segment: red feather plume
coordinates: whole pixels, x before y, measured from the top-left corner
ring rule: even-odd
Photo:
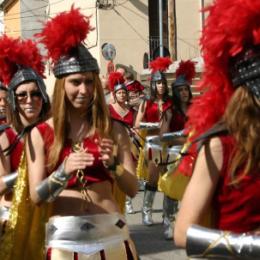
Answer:
[[[108,83],[109,81],[109,86],[111,91],[114,91],[114,87],[119,84],[123,84],[125,80],[124,79],[123,75],[119,72],[112,72],[109,74]]]
[[[203,95],[195,99],[188,112],[188,120],[186,127],[195,131],[191,141],[213,126],[217,122],[220,120],[224,113],[227,105],[234,91],[229,74],[229,59],[244,51],[246,47],[260,44],[260,1],[250,0],[216,0],[213,5],[204,10],[209,12],[209,14],[204,27],[201,39],[202,52],[204,60],[204,70],[203,77],[198,86],[198,90],[205,93]],[[182,161],[181,169],[189,175],[192,168],[188,157]]]
[[[128,84],[126,84],[127,90],[130,91],[136,92],[140,92],[144,90],[144,87],[139,81],[135,80],[134,81]]]
[[[171,61],[170,57],[159,57],[157,58],[151,62],[150,63],[150,67],[152,71],[152,73],[153,73],[157,71],[165,72],[169,67],[172,63],[172,59]]]
[[[186,61],[181,61],[179,64],[179,66],[176,71],[176,78],[181,75],[185,75],[186,80],[191,83],[193,78],[194,78],[196,72],[195,69],[195,62],[191,61],[192,60],[188,60]]]
[[[36,45],[36,43],[31,40],[26,40],[22,41],[18,39],[14,39],[4,35],[0,39],[0,79],[5,85],[9,84],[12,78],[19,68],[19,66],[32,68],[35,71],[40,75],[43,76],[44,70],[44,65],[42,62],[42,58]]]
[[[36,34],[36,37],[38,37],[40,42],[46,46],[48,53],[48,58],[51,58],[53,63],[57,62],[61,56],[66,55],[75,47],[84,41],[89,32],[94,29],[90,25],[89,17],[85,16],[79,12],[80,8],[76,8],[72,5],[70,12],[63,12],[59,14],[55,17],[45,23],[44,27],[41,33]]]

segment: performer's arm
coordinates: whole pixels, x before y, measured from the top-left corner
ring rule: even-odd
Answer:
[[[117,161],[119,166],[115,171],[115,177],[119,186],[128,196],[133,197],[135,196],[138,190],[138,185],[137,178],[135,172],[135,165],[131,154],[131,150],[130,139],[125,128],[120,124],[114,121],[113,126],[113,133],[114,139],[117,144],[118,147],[117,152]]]
[[[0,193],[1,195],[5,193],[5,192],[9,190],[9,187],[12,188],[11,186],[13,186],[10,184],[14,182],[12,182],[7,180],[6,177],[9,175],[10,171],[10,157],[8,154],[6,157],[2,151],[8,147],[10,146],[9,141],[5,132],[2,132],[0,136],[0,148],[1,152],[0,153]]]
[[[90,153],[88,153],[81,147],[79,151],[71,153],[47,178],[46,164],[45,151],[44,146],[44,142],[37,128],[34,128],[31,132],[26,143],[26,148],[28,164],[29,175],[30,189],[30,194],[32,199],[35,203],[39,203],[43,201],[51,202],[66,188],[67,184],[69,178],[72,173],[78,170],[84,170],[88,166],[93,165],[94,160],[94,156]]]
[[[46,177],[45,161],[44,142],[42,137],[40,133],[37,128],[33,128],[31,132],[28,136],[26,142],[26,153],[28,166],[29,178],[30,195],[33,202],[38,203],[42,200],[39,196],[38,192],[36,191],[36,187],[40,185],[40,184]]]
[[[218,182],[220,169],[221,169],[223,160],[222,150],[222,145],[219,138],[213,138],[202,147],[198,155],[193,173],[193,174],[184,194],[180,209],[175,226],[174,233],[174,241],[177,246],[185,247],[186,243],[186,233],[188,228],[193,224],[200,224],[203,216],[210,206],[215,189]]]
[[[172,117],[172,113],[171,109],[169,109],[165,111],[162,117],[161,122],[160,134],[166,133],[170,131],[170,124]]]
[[[145,114],[146,105],[147,105],[146,101],[144,101],[140,104],[139,108],[138,113],[137,113],[134,126],[137,128],[139,128],[140,124],[140,121],[141,123],[143,119]]]

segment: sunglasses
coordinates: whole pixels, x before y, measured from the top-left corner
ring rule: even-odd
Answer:
[[[16,93],[15,92],[15,97],[16,97],[18,101],[22,101],[22,102],[26,101],[26,99],[30,96],[31,99],[34,100],[38,100],[42,98],[42,95],[40,91],[34,91],[30,92],[22,91],[24,92]]]

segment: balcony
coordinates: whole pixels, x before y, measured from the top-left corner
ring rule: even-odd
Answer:
[[[149,38],[149,46],[150,48],[149,59],[152,60],[157,57],[159,56],[159,49],[160,43],[159,36],[152,36],[150,37]],[[163,38],[164,52],[164,56],[169,56],[168,43],[168,38]]]

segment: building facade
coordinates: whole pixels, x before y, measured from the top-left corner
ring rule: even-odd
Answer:
[[[0,7],[4,13],[4,29],[5,33],[13,37],[30,38],[42,28],[42,22],[60,12],[65,11],[70,9],[72,4],[76,7],[80,7],[84,14],[91,17],[91,25],[97,29],[90,33],[86,41],[91,53],[97,58],[100,66],[102,75],[106,75],[108,62],[101,54],[102,46],[107,43],[113,44],[116,50],[116,55],[113,63],[117,66],[122,64],[134,71],[139,79],[150,59],[154,57],[158,51],[159,38],[158,1],[154,0],[136,0],[132,1],[118,0],[43,0],[0,0]],[[200,51],[198,42],[204,19],[204,15],[199,11],[213,0],[162,0],[163,6],[163,41],[164,47],[175,60],[185,59],[197,59],[200,55]]]

